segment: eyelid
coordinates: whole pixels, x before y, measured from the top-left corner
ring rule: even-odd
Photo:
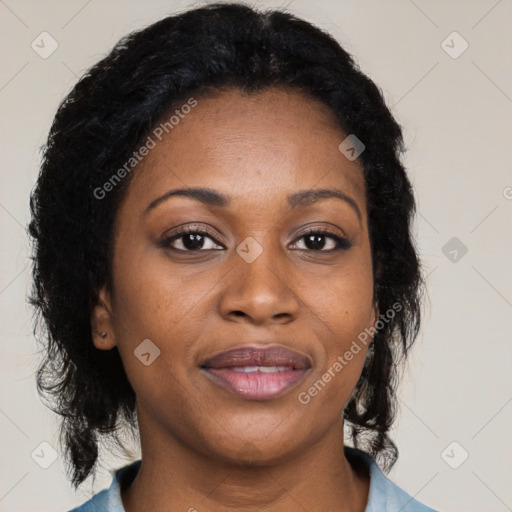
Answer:
[[[312,233],[323,232],[321,233],[331,234],[338,237],[346,239],[350,238],[344,233],[344,231],[339,228],[335,226],[331,227],[325,224],[316,225],[308,225],[302,230],[295,234],[295,239],[302,236]]]
[[[215,239],[216,243],[219,236],[216,231],[206,224],[194,223],[185,223],[187,224],[180,225],[168,230],[163,234],[162,239],[168,239],[181,234],[186,234],[192,232],[197,232],[206,234]]]

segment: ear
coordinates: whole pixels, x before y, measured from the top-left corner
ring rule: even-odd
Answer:
[[[110,294],[107,292],[105,287],[103,287],[98,294],[98,301],[91,313],[91,320],[92,338],[94,346],[98,349],[103,350],[110,350],[116,346],[116,340],[113,325],[111,302]]]

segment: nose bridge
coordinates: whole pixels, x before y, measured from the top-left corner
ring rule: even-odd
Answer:
[[[224,316],[237,317],[247,317],[255,323],[280,320],[290,321],[297,314],[298,308],[298,300],[287,280],[287,268],[284,254],[266,240],[265,246],[251,237],[247,237],[237,248],[232,261],[233,268],[227,288],[223,295],[221,309]]]

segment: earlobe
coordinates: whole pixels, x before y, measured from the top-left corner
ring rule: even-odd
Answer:
[[[96,304],[93,308],[91,314],[91,320],[92,340],[95,347],[101,350],[110,350],[116,346],[116,341],[113,327],[111,303],[109,294],[103,286],[98,295],[98,299]]]

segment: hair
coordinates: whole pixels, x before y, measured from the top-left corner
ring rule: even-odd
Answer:
[[[404,149],[401,129],[386,106],[381,92],[333,37],[322,30],[283,10],[260,11],[241,3],[215,3],[169,16],[120,40],[110,53],[86,72],[59,106],[44,147],[39,177],[30,199],[32,218],[28,228],[33,242],[33,287],[29,300],[36,312],[35,334],[45,351],[36,375],[38,393],[60,417],[60,441],[75,489],[94,471],[98,458],[99,435],[115,440],[120,447],[120,426],[136,430],[136,396],[128,380],[117,347],[109,351],[97,350],[92,343],[91,312],[102,286],[111,287],[113,237],[117,210],[131,180],[132,172],[112,188],[106,200],[95,194],[132,156],[158,122],[185,98],[230,87],[251,94],[273,87],[292,88],[326,104],[345,134],[353,134],[366,145],[359,159],[363,166],[374,279],[374,300],[381,314],[396,311],[375,334],[360,377],[343,414],[353,445],[365,451],[387,471],[398,458],[398,450],[388,434],[396,413],[396,392],[398,368],[419,333],[422,284],[420,266],[411,233],[415,204],[412,188],[400,159]]]

